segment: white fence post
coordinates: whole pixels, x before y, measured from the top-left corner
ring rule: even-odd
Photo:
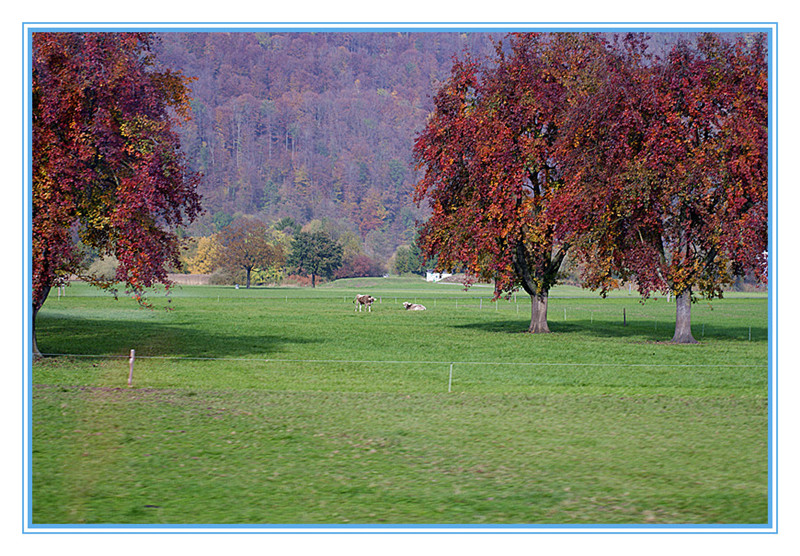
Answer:
[[[132,385],[133,371],[134,367],[135,355],[135,350],[131,348],[130,354],[130,358],[129,360],[130,366],[128,382],[128,386],[131,387]]]
[[[453,363],[451,363],[450,366],[449,380],[448,387],[448,392],[451,392],[452,390],[452,383],[453,367]]]

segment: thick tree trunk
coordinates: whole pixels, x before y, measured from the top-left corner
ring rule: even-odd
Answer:
[[[250,268],[246,268],[246,288],[248,289],[250,288],[251,280],[251,270]]]
[[[682,344],[694,344],[699,343],[692,337],[691,326],[691,290],[688,289],[676,296],[676,322],[675,331],[672,342]]]
[[[315,280],[316,276],[313,272],[311,275],[311,282],[312,288],[315,288]]]
[[[549,249],[545,249],[544,271],[541,264],[535,262],[536,257],[530,255],[534,260],[533,264],[529,259],[529,255],[523,242],[517,244],[514,259],[515,272],[520,279],[523,288],[531,297],[531,321],[528,331],[532,333],[550,333],[547,321],[547,309],[550,287],[556,283],[558,272],[567,252],[568,245],[563,244],[553,258],[549,254]],[[538,269],[537,274],[534,273],[533,269]],[[539,279],[534,279],[535,274]]]
[[[548,298],[549,292],[545,292],[543,295],[531,295],[531,320],[528,332],[533,333],[550,333],[550,332],[547,322],[547,314]]]

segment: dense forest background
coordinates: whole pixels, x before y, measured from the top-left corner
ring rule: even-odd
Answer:
[[[425,217],[425,207],[417,208],[411,200],[412,187],[417,177],[412,158],[412,144],[426,122],[436,90],[449,75],[453,60],[468,51],[474,58],[491,57],[500,34],[445,32],[268,33],[185,32],[161,34],[156,59],[192,78],[192,120],[181,127],[181,142],[191,166],[204,175],[200,191],[205,212],[187,233],[200,237],[217,232],[239,215],[254,215],[269,223],[290,216],[301,226],[313,220],[325,220],[331,227],[358,235],[364,253],[378,261],[388,261],[399,246],[413,242],[416,221]],[[682,35],[689,39],[690,33],[660,33],[651,38],[654,52],[662,53]]]

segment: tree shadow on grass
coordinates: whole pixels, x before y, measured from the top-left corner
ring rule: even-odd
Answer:
[[[605,338],[635,339],[639,341],[656,342],[670,342],[674,332],[674,323],[660,321],[656,324],[644,321],[634,321],[627,324],[580,320],[570,322],[548,321],[548,325],[552,333],[567,336],[577,334]],[[761,326],[727,326],[692,324],[693,334],[697,340],[707,339],[743,340],[768,340],[768,328]],[[529,321],[521,320],[485,321],[456,325],[456,328],[505,333],[527,333]]]
[[[37,345],[43,354],[62,355],[101,355],[112,356],[127,355],[135,348],[137,355],[212,358],[253,357],[266,357],[277,351],[285,344],[306,344],[317,343],[321,340],[283,335],[254,333],[245,327],[232,333],[228,331],[193,328],[189,326],[142,321],[122,322],[118,320],[49,318],[42,314],[36,324]]]

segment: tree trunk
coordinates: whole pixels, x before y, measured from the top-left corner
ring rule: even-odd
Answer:
[[[550,332],[547,322],[547,309],[549,292],[546,292],[541,295],[531,295],[531,320],[528,332],[533,333],[550,333]]]
[[[32,355],[34,360],[39,359],[43,357],[37,346],[35,330],[35,318],[38,311],[34,309],[32,319]]]
[[[250,288],[251,280],[251,268],[246,268],[246,288],[248,289]]]
[[[689,288],[676,296],[676,321],[675,332],[671,342],[681,344],[694,344],[699,343],[692,337],[691,326],[691,290]]]
[[[312,288],[315,288],[315,280],[316,276],[313,272],[311,275],[311,282]]]
[[[40,309],[43,305],[49,295],[50,287],[47,287],[42,290],[38,299],[34,293],[32,305],[31,326],[32,354],[33,359],[39,359],[43,357],[37,346],[36,337],[36,318]]]

